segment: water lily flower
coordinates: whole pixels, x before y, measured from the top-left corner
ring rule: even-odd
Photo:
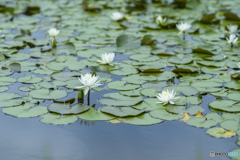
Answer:
[[[191,28],[191,24],[184,22],[180,22],[180,23],[176,25],[177,29],[181,32],[179,34],[186,32],[187,30]]]
[[[174,102],[174,100],[179,98],[180,97],[175,97],[176,93],[174,90],[174,89],[171,91],[165,90],[161,91],[163,92],[158,94],[160,95],[156,97],[161,101],[159,102],[155,102],[158,103],[164,103],[164,105],[168,103],[169,101],[170,104],[174,104],[173,100]]]
[[[51,30],[50,28],[48,32],[51,37],[54,38],[61,32],[55,28],[51,28]]]
[[[124,15],[120,12],[113,12],[110,17],[112,18],[110,19],[117,21],[123,19]]]
[[[105,53],[101,55],[102,60],[98,60],[98,62],[100,62],[102,64],[109,64],[109,66],[114,59],[115,55],[115,53]]]
[[[55,28],[51,28],[51,30],[50,28],[48,32],[51,37],[52,37],[51,42],[52,47],[56,47],[56,41],[55,37],[59,34],[60,31]]]
[[[78,76],[79,81],[84,85],[76,87],[75,88],[81,89],[85,88],[84,93],[85,96],[92,87],[94,90],[94,88],[99,86],[103,84],[100,84],[100,81],[98,81],[99,76],[96,76],[89,73],[84,74],[86,75],[81,75],[80,79]]]
[[[236,63],[239,68],[240,68],[240,62],[239,62],[237,63]]]
[[[230,34],[236,34],[238,31],[238,25],[228,25],[227,28]]]
[[[232,45],[230,46],[233,47],[233,44],[236,44],[238,40],[238,37],[234,34],[230,34],[229,38],[226,38],[227,42]]]
[[[166,18],[162,18],[162,16],[158,16],[156,19],[156,23],[159,25],[162,25],[166,22],[167,18],[165,17]]]

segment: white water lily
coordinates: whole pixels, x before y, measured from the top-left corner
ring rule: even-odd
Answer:
[[[174,90],[170,91],[166,90],[163,90],[162,93],[159,93],[159,96],[156,97],[161,101],[159,102],[155,102],[157,103],[161,103],[168,104],[166,103],[174,104],[173,100],[174,102],[174,100],[179,98],[180,97],[175,97],[176,93]]]
[[[61,32],[55,28],[51,28],[51,30],[50,28],[48,32],[51,37],[54,38]]]
[[[191,24],[185,22],[181,22],[175,26],[178,27],[176,28],[180,31],[180,35],[183,31],[184,32],[191,28]]]
[[[113,12],[110,17],[112,18],[110,19],[117,21],[123,19],[124,15],[120,12]]]
[[[226,38],[227,42],[232,45],[236,43],[237,43],[238,39],[238,37],[234,34],[230,34],[229,38]]]
[[[84,74],[86,75],[81,75],[80,79],[78,76],[79,81],[84,85],[82,86],[74,87],[80,89],[81,89],[85,88],[84,93],[85,96],[91,88],[94,88],[100,86],[98,85],[103,85],[99,83],[101,82],[99,81],[98,80],[99,76],[95,76],[89,73]]]
[[[239,62],[237,63],[236,63],[239,68],[240,68],[240,62]]]
[[[156,19],[156,23],[159,25],[162,25],[166,22],[167,18],[165,17],[164,19],[162,16],[158,16]]]
[[[236,34],[238,31],[238,25],[228,25],[227,28],[230,34]]]
[[[101,59],[103,60],[98,60],[100,63],[105,64],[112,64],[110,63],[114,60],[115,54],[116,53],[104,53],[101,55]]]

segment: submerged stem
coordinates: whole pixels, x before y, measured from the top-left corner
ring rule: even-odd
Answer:
[[[90,89],[88,92],[88,105],[90,105]]]

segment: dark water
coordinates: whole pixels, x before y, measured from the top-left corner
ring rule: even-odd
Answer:
[[[184,122],[176,121],[168,121],[158,124],[150,126],[139,126],[124,124],[113,124],[105,122],[96,122],[88,125],[83,123],[82,126],[80,120],[72,124],[64,126],[59,126],[40,123],[38,118],[16,118],[0,113],[0,120],[1,131],[0,142],[0,159],[3,160],[84,160],[144,160],[148,159],[151,160],[188,160],[229,159],[228,157],[217,157],[211,158],[209,155],[210,151],[221,152],[226,152],[239,147],[235,143],[237,139],[236,136],[229,139],[214,138],[206,134],[204,129],[187,126]]]

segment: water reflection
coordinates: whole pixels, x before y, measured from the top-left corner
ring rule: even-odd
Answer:
[[[89,126],[94,126],[95,125],[95,121],[82,120],[81,118],[80,123],[80,125]]]

